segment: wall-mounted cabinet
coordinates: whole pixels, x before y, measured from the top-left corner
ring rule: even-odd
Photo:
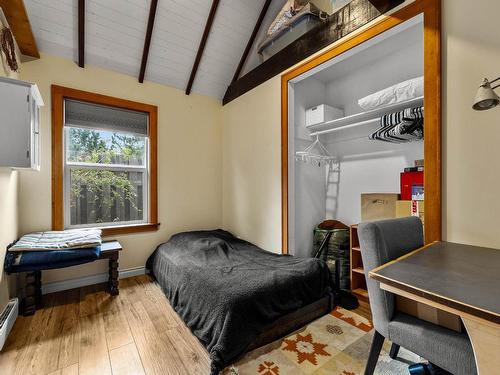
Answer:
[[[28,82],[8,78],[0,77],[0,167],[9,167],[14,168],[39,170],[40,166],[40,107],[44,105],[43,101],[37,86]]]

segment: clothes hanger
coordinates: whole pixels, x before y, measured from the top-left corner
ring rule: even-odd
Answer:
[[[337,158],[332,156],[323,144],[319,141],[319,135],[316,135],[316,140],[310,145],[302,151],[297,151],[295,154],[295,159],[306,163],[314,165],[319,167],[327,165],[333,166],[338,163]]]

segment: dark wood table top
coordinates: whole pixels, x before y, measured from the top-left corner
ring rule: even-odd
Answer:
[[[437,242],[378,268],[370,272],[370,277],[383,283],[410,293],[475,316],[500,324],[500,250],[448,242]]]

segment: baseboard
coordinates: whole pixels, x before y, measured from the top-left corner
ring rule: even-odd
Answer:
[[[104,273],[95,275],[72,279],[48,283],[42,285],[42,294],[47,294],[67,290],[81,287],[95,284],[107,282],[108,280],[108,273]],[[119,271],[119,278],[125,278],[140,275],[146,274],[146,267],[136,267],[134,268],[124,269]]]

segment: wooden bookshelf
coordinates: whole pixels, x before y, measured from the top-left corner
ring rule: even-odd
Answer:
[[[364,302],[364,303],[368,304],[369,302],[367,289],[363,266],[361,255],[361,249],[359,244],[358,233],[358,225],[350,225],[350,267],[351,287],[351,291],[353,295],[355,295],[360,303]]]

